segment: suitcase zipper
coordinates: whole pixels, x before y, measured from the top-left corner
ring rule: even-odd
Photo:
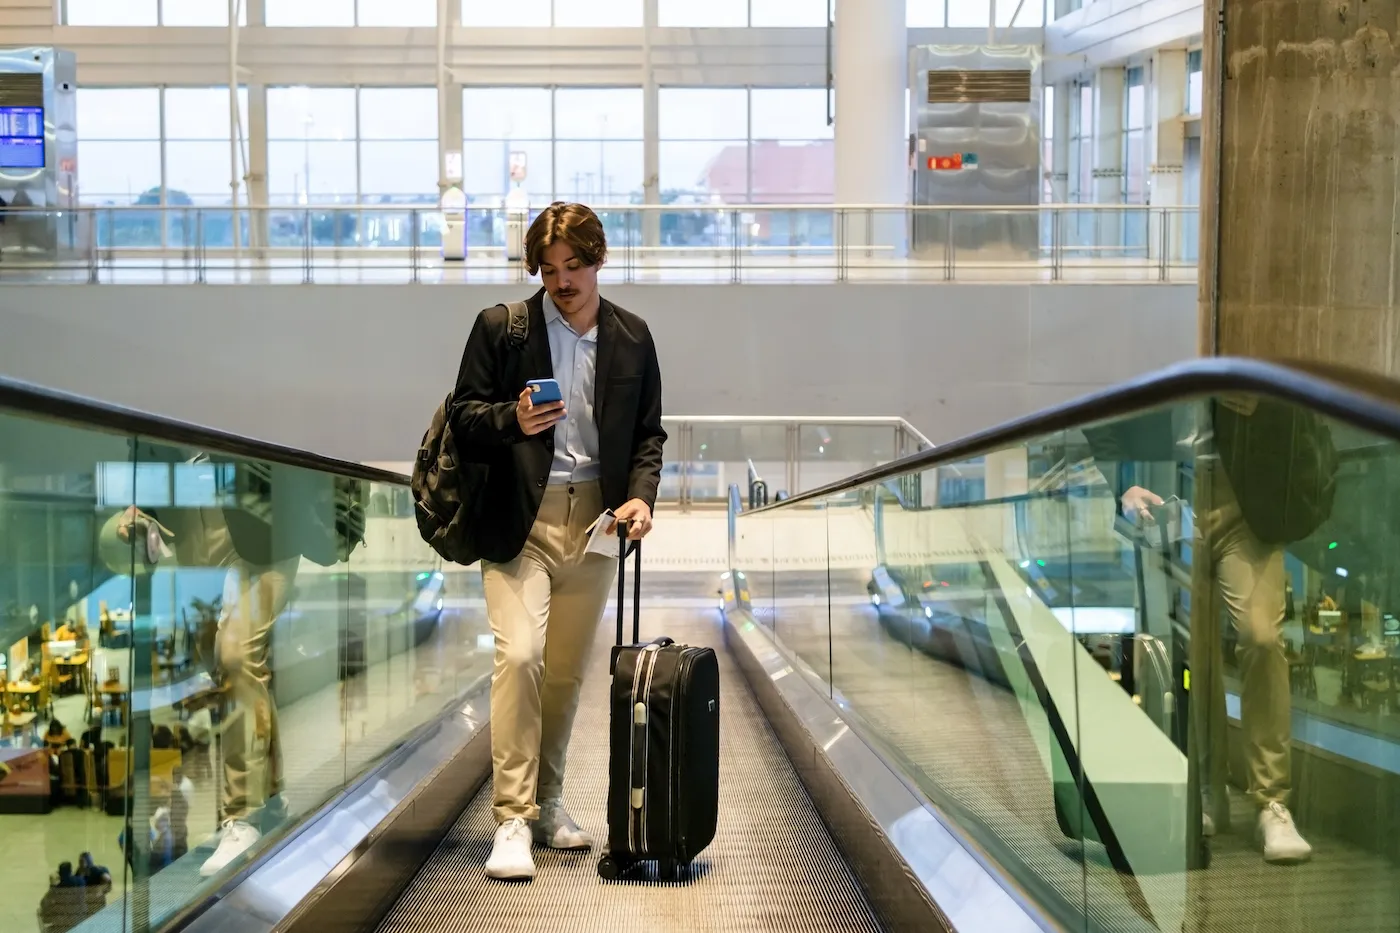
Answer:
[[[642,774],[643,782],[640,791],[640,800],[634,801],[635,807],[640,807],[638,818],[640,826],[640,835],[643,853],[649,851],[648,820],[650,796],[647,792],[649,768],[650,734],[648,722],[650,709],[650,692],[654,677],[654,672],[659,652],[659,646],[649,646],[646,652],[650,657],[644,689],[644,696],[638,705],[643,705],[643,751]]]
[[[679,814],[679,799],[681,780],[677,760],[680,767],[684,767],[686,761],[682,744],[684,740],[685,729],[676,729],[678,710],[682,708],[683,697],[681,694],[687,682],[686,675],[690,660],[689,651],[685,649],[681,656],[677,672],[677,690],[672,703],[671,718],[671,765],[669,773],[670,779],[670,812],[672,828],[672,845],[675,855],[684,862]]]
[[[630,738],[629,742],[628,781],[629,788],[634,782],[636,754],[637,724],[635,718],[635,710],[641,682],[642,673],[646,660],[644,653],[640,661],[634,668],[633,685],[631,694],[633,713],[633,720],[629,728]],[[637,809],[634,804],[636,792],[634,788],[628,798],[628,839],[629,849],[635,852],[637,848],[636,835],[636,817]]]

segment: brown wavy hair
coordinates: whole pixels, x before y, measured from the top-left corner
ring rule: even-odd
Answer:
[[[555,242],[564,241],[572,247],[577,258],[586,266],[597,266],[605,260],[607,253],[606,237],[601,221],[592,209],[580,203],[554,202],[537,216],[528,229],[524,243],[525,265],[530,276],[538,273],[544,250]]]

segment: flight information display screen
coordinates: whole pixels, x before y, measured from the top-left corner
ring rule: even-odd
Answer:
[[[4,106],[0,108],[0,168],[43,168],[45,164],[44,135],[44,116],[42,107]]]

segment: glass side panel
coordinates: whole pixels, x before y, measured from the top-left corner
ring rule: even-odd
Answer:
[[[32,856],[0,886],[0,928],[17,932],[46,929],[148,930],[204,896],[382,758],[490,671],[475,574],[445,574],[416,531],[406,489],[151,439],[119,436],[0,411],[0,640],[5,644],[5,715],[0,745],[0,838],[26,841]]]
[[[735,571],[772,567],[774,627],[781,645],[801,658],[855,717],[857,727],[922,789],[932,806],[1013,877],[1017,887],[1065,928],[1085,930],[1394,930],[1400,918],[1400,592],[1387,565],[1400,541],[1400,452],[1395,442],[1267,397],[1244,395],[1193,399],[1032,439],[963,463],[894,478],[839,497],[736,517]],[[825,510],[830,659],[811,659],[822,645],[820,587],[800,584],[822,549],[807,523]],[[812,622],[800,639],[783,635],[793,617]]]

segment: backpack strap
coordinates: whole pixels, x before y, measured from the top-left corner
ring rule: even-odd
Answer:
[[[529,330],[529,317],[528,306],[526,302],[517,301],[506,304],[509,314],[507,334],[509,342],[518,349],[523,348],[527,342]]]

